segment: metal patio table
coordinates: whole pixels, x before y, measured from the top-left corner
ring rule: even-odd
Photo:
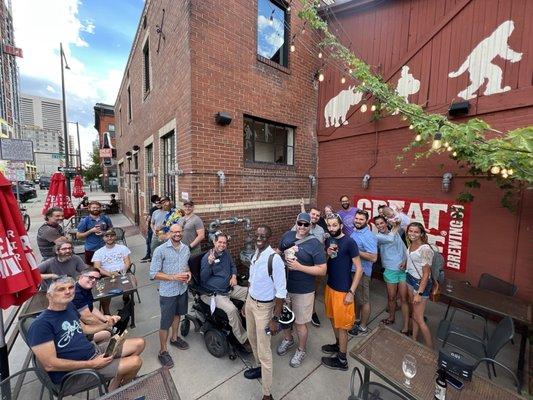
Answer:
[[[27,317],[32,316],[39,314],[43,311],[48,307],[48,300],[46,296],[46,292],[39,291],[26,302],[22,307],[18,317],[19,319],[23,319]]]
[[[131,300],[134,302],[133,294],[137,288],[135,277],[132,273],[127,273],[124,280],[120,274],[116,275],[114,280],[110,277],[103,277],[99,280],[105,283],[102,292],[97,291],[97,285],[95,284],[92,290],[92,293],[95,301],[99,301],[128,294],[131,295]],[[135,328],[135,318],[134,307],[132,307],[130,328]],[[111,290],[116,290],[116,289],[120,290],[120,293],[110,293]]]
[[[452,303],[459,304],[472,311],[479,310],[485,313],[500,317],[510,316],[515,323],[517,332],[521,335],[519,354],[517,365],[517,377],[519,381],[520,389],[523,385],[526,344],[529,332],[533,326],[533,313],[532,304],[516,297],[506,296],[492,291],[471,286],[465,282],[449,279],[447,279],[441,291],[442,296],[446,297],[448,301],[448,307],[444,319],[447,318]]]
[[[370,371],[376,374],[407,399],[428,400],[434,399],[435,384],[438,356],[435,352],[410,338],[384,325],[381,325],[365,338],[359,340],[349,354],[364,365],[364,382],[370,381]],[[462,390],[458,390],[448,385],[446,395],[446,400],[470,400],[479,399],[483,400],[524,399],[516,393],[497,385],[489,380],[474,373],[471,382],[465,382]],[[402,369],[402,359],[407,354],[413,355],[417,362],[417,373],[411,380],[411,388],[407,388],[403,383],[405,379]]]
[[[102,400],[133,400],[137,399],[150,400],[180,400],[180,396],[169,372],[168,368],[160,368],[160,369],[141,377],[131,382],[100,398]]]

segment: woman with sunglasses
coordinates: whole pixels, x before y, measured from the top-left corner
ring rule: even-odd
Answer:
[[[432,285],[430,265],[431,265],[434,253],[430,246],[427,244],[428,240],[427,234],[423,225],[418,222],[412,222],[407,227],[407,238],[409,245],[407,252],[406,282],[408,287],[409,300],[413,308],[413,339],[417,339],[419,331],[421,332],[426,346],[432,348],[432,340],[430,331],[424,320],[425,307],[431,290]]]

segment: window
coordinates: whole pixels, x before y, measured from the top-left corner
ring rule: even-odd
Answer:
[[[257,44],[257,54],[261,57],[276,63],[284,67],[288,67],[288,49],[289,45],[288,40],[290,34],[288,29],[289,23],[286,7],[282,0],[258,0]]]
[[[131,89],[129,85],[128,85],[127,89],[128,103],[128,121],[131,121],[132,117],[132,111],[131,94]]]
[[[244,132],[243,130],[245,161],[272,163],[288,165],[294,165],[294,129],[291,127],[270,122],[254,118],[249,116],[244,116]]]
[[[149,43],[149,39],[147,39],[145,44],[143,48],[143,73],[144,79],[143,83],[144,91],[145,96],[149,92],[151,88],[150,83],[151,85],[150,78],[150,64]]]
[[[163,183],[163,191],[162,195],[166,195],[170,197],[175,202],[175,178],[174,174],[175,170],[175,139],[174,130],[169,133],[162,138],[162,158],[163,156],[162,169],[164,178]]]
[[[111,132],[115,132],[115,125],[113,124],[108,124],[108,131]]]
[[[125,164],[122,163],[118,164],[119,184],[119,187],[125,188],[124,175],[124,165]]]
[[[145,161],[146,183],[145,192],[147,201],[145,201],[148,212],[151,207],[151,205],[149,200],[154,193],[155,188],[154,186],[155,180],[154,176],[153,153],[153,145],[148,145],[150,146],[145,147]]]

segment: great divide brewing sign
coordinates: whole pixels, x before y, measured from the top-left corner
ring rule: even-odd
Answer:
[[[406,214],[411,220],[422,223],[428,234],[428,241],[439,248],[446,261],[445,267],[450,270],[465,273],[466,266],[469,232],[470,204],[459,204],[454,201],[418,199],[410,199],[399,197],[364,197],[354,196],[354,203],[358,208],[368,211],[372,217],[378,214],[378,205],[388,205]]]

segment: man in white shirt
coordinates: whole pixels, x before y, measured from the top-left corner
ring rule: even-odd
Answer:
[[[95,251],[92,260],[94,267],[98,269],[103,277],[117,275],[122,270],[130,271],[129,270],[132,264],[130,258],[131,251],[125,246],[120,244],[116,244],[116,234],[114,230],[110,229],[105,232],[103,236],[105,246]],[[109,307],[110,303],[110,299],[102,299],[100,302],[103,313],[109,315],[110,313]]]
[[[268,242],[272,234],[271,228],[265,225],[259,225],[256,231],[256,251],[251,260],[248,297],[245,305],[246,321],[248,336],[256,364],[260,366],[246,370],[244,376],[248,379],[254,379],[261,378],[262,384],[263,400],[271,400],[272,370],[273,366],[271,344],[271,336],[276,334],[280,330],[278,321],[282,311],[284,300],[287,294],[285,266],[283,260],[272,248]],[[272,270],[269,271],[269,259],[271,259]],[[268,327],[270,335],[264,330]]]

